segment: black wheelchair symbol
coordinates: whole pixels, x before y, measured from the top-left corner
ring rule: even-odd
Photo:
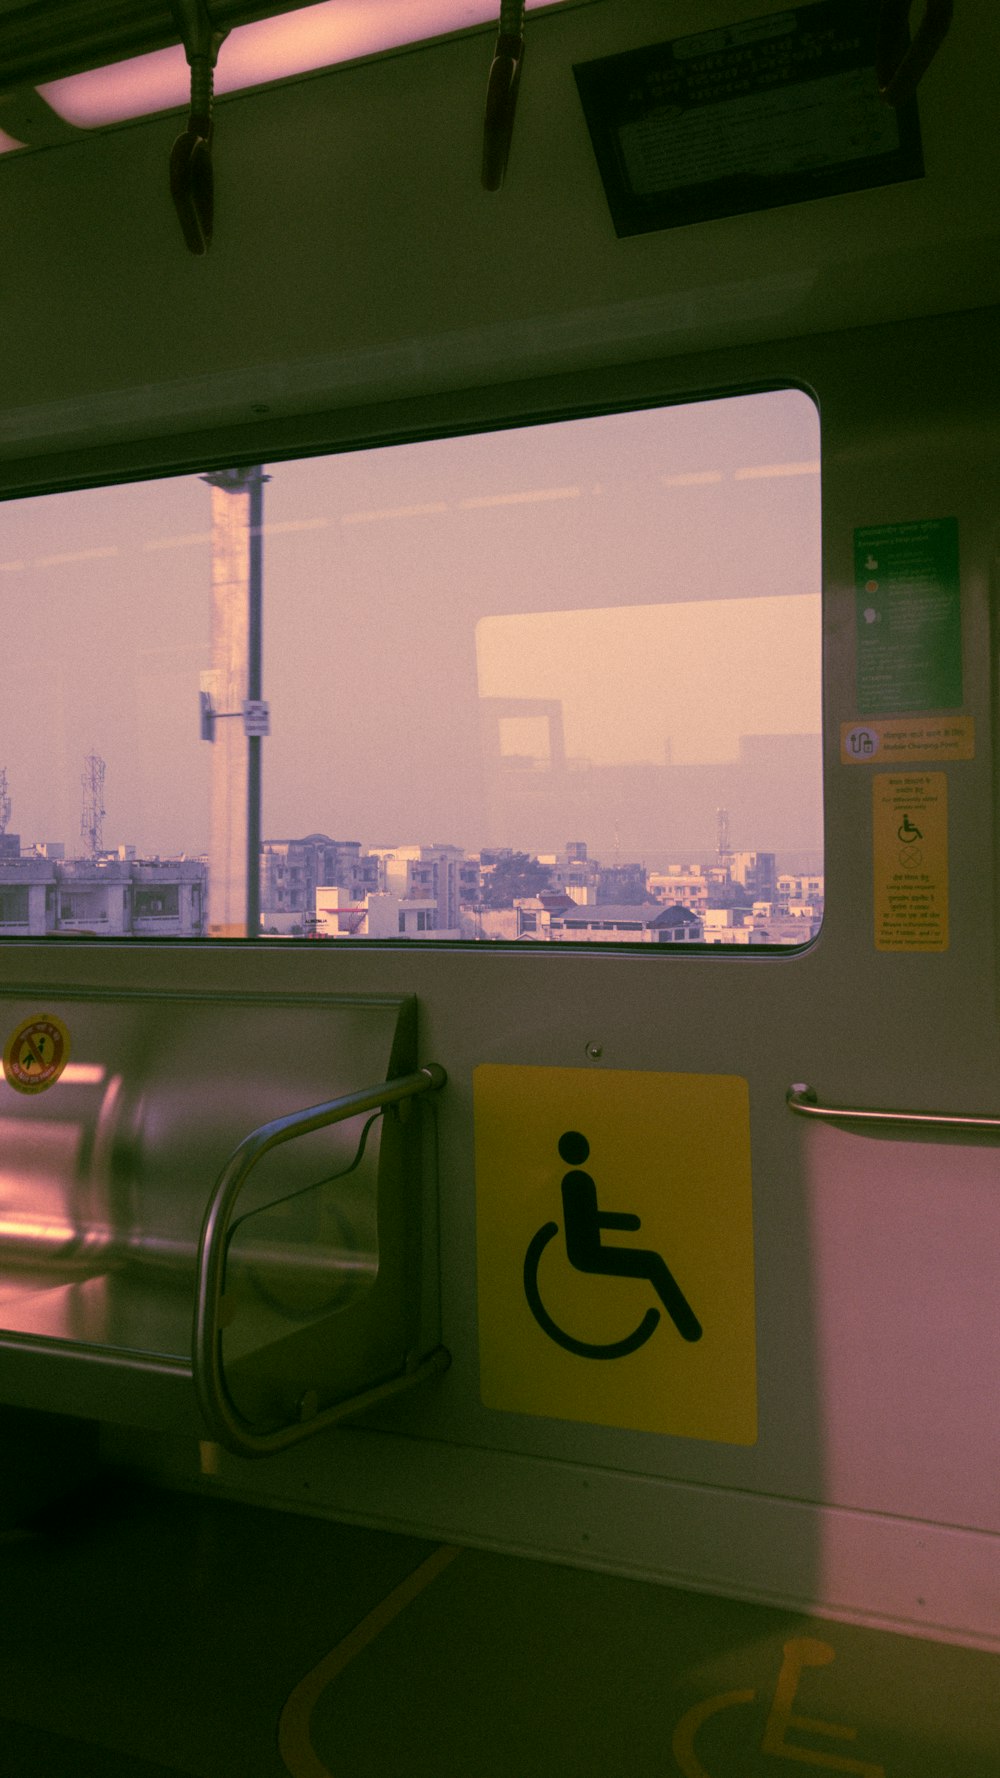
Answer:
[[[656,1251],[603,1245],[602,1229],[636,1231],[642,1226],[639,1216],[599,1210],[595,1181],[577,1165],[588,1159],[590,1150],[587,1138],[577,1131],[566,1131],[558,1141],[559,1156],[572,1165],[561,1182],[567,1258],[575,1270],[602,1276],[645,1278],[653,1285],[681,1337],[690,1343],[701,1339],[703,1328],[662,1256]],[[552,1319],[541,1300],[537,1274],[544,1249],[559,1231],[556,1222],[547,1222],[535,1233],[526,1251],[523,1274],[525,1295],[532,1314],[546,1335],[565,1350],[584,1358],[609,1360],[629,1355],[647,1342],[661,1321],[660,1309],[650,1307],[634,1332],[621,1340],[605,1344],[585,1342],[566,1332]]]

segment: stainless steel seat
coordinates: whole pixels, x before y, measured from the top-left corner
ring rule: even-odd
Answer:
[[[247,1455],[272,1450],[445,1366],[423,1280],[421,1118],[404,1116],[409,1100],[444,1083],[442,1069],[415,1067],[415,1002],[409,997],[257,999],[135,994],[4,998],[0,1003],[6,1032],[38,1013],[58,1017],[69,1035],[69,1060],[45,1091],[25,1092],[11,1079],[0,1080],[0,1400],[136,1424],[200,1431]]]

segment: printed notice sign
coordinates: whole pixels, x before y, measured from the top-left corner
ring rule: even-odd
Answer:
[[[915,100],[893,109],[882,102],[874,69],[879,10],[867,0],[816,0],[810,4],[575,66],[574,73],[617,234],[621,236],[708,220],[920,177],[924,170]]]
[[[922,762],[952,760],[969,760],[975,758],[975,724],[972,716],[949,716],[945,717],[901,717],[878,719],[865,722],[841,722],[841,762],[845,764],[908,764]]]
[[[948,948],[948,882],[947,775],[943,772],[878,774],[873,779],[874,844],[874,907],[876,948],[882,951],[911,952],[941,952]]]
[[[954,709],[961,705],[963,692],[957,519],[945,518],[862,528],[854,532],[856,592],[858,709],[863,716]]]
[[[756,1440],[755,1315],[748,1088],[741,1076],[482,1064],[474,1073],[481,1396],[487,1408],[739,1445]]]
[[[21,1023],[6,1041],[3,1052],[3,1074],[9,1085],[18,1093],[34,1095],[46,1091],[59,1080],[69,1060],[70,1042],[66,1026],[52,1014],[33,1016]]]

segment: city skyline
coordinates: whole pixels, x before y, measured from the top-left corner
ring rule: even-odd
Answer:
[[[471,856],[448,844],[403,846],[366,853],[358,843],[315,833],[296,840],[263,842],[258,855],[256,904],[219,935],[212,920],[212,859],[139,859],[129,849],[66,860],[60,847],[21,850],[17,834],[0,834],[0,935],[5,937],[90,936],[212,939],[217,936],[305,937],[325,940],[413,938],[618,943],[803,944],[815,936],[824,914],[825,882],[822,873],[782,870],[774,853],[728,850],[728,812],[718,811],[719,854],[707,864],[671,863],[660,873],[636,862],[602,861],[577,839],[541,858],[502,847]]]
[[[616,803],[628,774],[733,767],[744,741],[810,735],[806,801],[816,804],[802,831],[770,846],[767,827],[780,821],[788,785],[754,782],[747,843],[815,852],[819,844],[819,449],[816,407],[800,390],[641,410],[269,466],[264,496],[264,695],[271,705],[271,737],[264,742],[263,832],[327,831],[389,844],[401,835],[444,834],[466,848],[505,842],[502,804],[520,760],[544,777],[545,755],[508,719],[495,748],[483,744],[487,707],[496,699],[558,701],[566,758],[591,775],[590,843],[636,850],[641,841]],[[7,502],[0,513],[0,600],[14,641],[0,710],[0,758],[11,779],[12,824],[33,838],[71,841],[79,822],[79,778],[84,755],[107,761],[105,833],[147,855],[207,850],[210,747],[199,739],[198,681],[207,667],[210,575],[209,491],[198,476]],[[712,792],[701,836],[687,828],[671,842],[657,818],[645,849],[711,847]],[[550,838],[578,829],[574,807]]]

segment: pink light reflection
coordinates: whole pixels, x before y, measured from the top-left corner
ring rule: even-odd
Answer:
[[[236,91],[497,20],[500,0],[354,0],[325,0],[295,12],[233,29],[220,49],[214,89],[219,94]],[[187,105],[191,80],[184,52],[180,45],[45,84],[38,89],[44,99],[64,120],[80,128],[92,128]],[[552,4],[552,0],[526,0],[528,11]]]

